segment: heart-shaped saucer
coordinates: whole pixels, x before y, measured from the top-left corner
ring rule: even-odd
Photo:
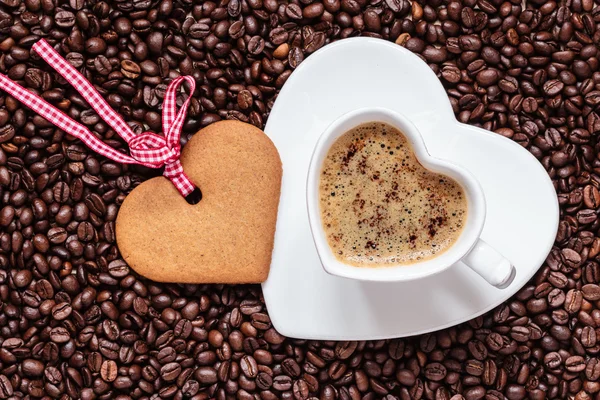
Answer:
[[[182,283],[259,283],[266,279],[270,264],[280,190],[282,169],[277,150],[269,138],[259,128],[237,121],[225,121],[212,124],[195,134],[182,150],[181,161],[186,174],[202,189],[203,199],[196,205],[189,205],[169,180],[161,176],[143,182],[127,196],[119,211],[116,223],[117,242],[121,253],[127,263],[140,274],[155,281]]]
[[[505,301],[529,280],[544,261],[554,241],[558,225],[558,201],[551,181],[541,164],[521,146],[497,134],[457,122],[444,88],[429,67],[418,57],[396,44],[372,38],[352,38],[333,43],[316,52],[304,61],[289,78],[280,93],[269,118],[265,131],[277,146],[285,167],[272,263],[268,280],[263,285],[263,292],[273,326],[282,334],[299,338],[329,340],[362,340],[409,336],[444,328],[478,316]],[[514,263],[516,275],[510,286],[503,290],[493,288],[460,261],[439,274],[411,282],[361,282],[329,275],[323,270],[311,235],[305,196],[307,174],[312,152],[319,137],[332,122],[343,114],[365,107],[384,107],[404,114],[417,126],[431,155],[457,164],[472,173],[482,186],[487,202],[487,215],[481,238]]]

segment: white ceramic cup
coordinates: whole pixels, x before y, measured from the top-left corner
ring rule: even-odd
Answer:
[[[363,108],[344,114],[332,123],[321,136],[316,144],[309,167],[307,183],[307,203],[309,220],[315,245],[325,271],[333,275],[365,281],[408,281],[423,278],[440,272],[461,261],[478,274],[490,284],[498,288],[505,288],[511,283],[515,275],[515,270],[512,263],[480,238],[485,221],[486,209],[486,200],[480,184],[470,172],[452,163],[430,156],[426,148],[420,133],[414,124],[401,114],[384,108]],[[385,267],[358,267],[346,264],[337,259],[328,244],[321,220],[319,193],[320,174],[323,162],[330,148],[339,137],[349,130],[361,124],[375,121],[384,122],[400,130],[408,139],[419,162],[429,170],[446,175],[456,180],[464,189],[467,199],[468,208],[466,225],[455,243],[444,252],[431,259],[409,264]]]

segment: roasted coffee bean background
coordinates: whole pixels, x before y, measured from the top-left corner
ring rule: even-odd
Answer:
[[[553,251],[535,277],[512,299],[483,316],[453,328],[413,338],[362,342],[323,342],[286,339],[273,329],[258,286],[182,285],[153,283],[135,274],[122,259],[115,244],[114,222],[122,200],[138,183],[159,172],[119,165],[95,154],[0,91],[0,398],[162,399],[376,399],[487,399],[600,398],[600,264],[599,211],[600,201],[600,77],[598,56],[600,7],[591,0],[532,0],[527,2],[495,0],[290,0],[233,0],[194,2],[187,0],[0,0],[0,70],[81,122],[114,147],[126,149],[119,137],[90,109],[84,100],[29,49],[39,38],[46,38],[98,88],[111,105],[128,120],[135,131],[160,130],[160,108],[167,83],[180,74],[193,75],[198,84],[185,127],[184,144],[196,130],[220,119],[237,119],[263,127],[278,91],[295,68],[312,53],[332,41],[353,36],[380,37],[404,46],[424,59],[443,82],[458,119],[496,132],[521,144],[540,160],[555,184],[561,207],[560,226]]]

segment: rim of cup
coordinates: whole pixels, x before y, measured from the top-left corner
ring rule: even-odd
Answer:
[[[427,150],[421,134],[415,125],[405,115],[385,108],[370,107],[355,110],[342,115],[330,124],[317,141],[310,161],[306,185],[307,205],[310,226],[317,251],[326,272],[333,275],[365,281],[408,281],[422,278],[436,274],[448,268],[469,253],[479,238],[485,222],[486,206],[484,193],[477,179],[467,170],[453,163],[431,156]],[[443,174],[457,181],[463,189],[467,198],[467,220],[465,226],[452,246],[433,258],[408,264],[400,264],[393,266],[371,267],[358,267],[343,263],[336,258],[328,244],[321,220],[319,193],[320,175],[324,159],[329,149],[338,138],[349,130],[364,123],[376,121],[387,123],[402,132],[409,142],[419,163],[428,170]]]

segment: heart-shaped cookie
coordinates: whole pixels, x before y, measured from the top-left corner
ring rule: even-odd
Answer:
[[[221,121],[206,127],[193,136],[182,151],[181,160],[185,172],[202,191],[203,199],[196,205],[189,205],[167,178],[161,176],[146,181],[133,190],[126,198],[120,209],[116,223],[117,242],[122,256],[136,272],[155,281],[182,283],[258,283],[267,279],[271,259],[281,184],[282,168],[277,150],[269,138],[259,128],[237,121]]]

